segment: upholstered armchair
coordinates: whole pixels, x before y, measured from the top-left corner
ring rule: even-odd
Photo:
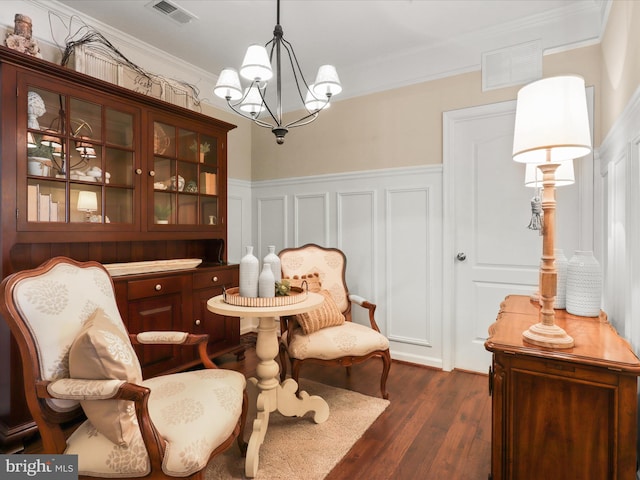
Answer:
[[[112,280],[103,266],[96,262],[78,262],[58,256],[33,270],[22,271],[5,278],[0,286],[0,308],[20,349],[27,403],[41,435],[44,453],[78,455],[78,469],[81,476],[112,478],[180,478],[203,479],[205,466],[213,456],[229,448],[236,438],[241,449],[246,449],[242,437],[247,408],[244,376],[238,372],[217,368],[206,355],[207,335],[195,335],[182,332],[149,332],[132,335],[127,333],[116,304]],[[145,379],[131,343],[173,343],[199,349],[204,369]],[[67,425],[85,414],[88,419],[69,435]]]
[[[281,319],[281,338],[280,345],[281,381],[287,377],[287,356],[291,364],[291,377],[297,381],[302,363],[309,362],[346,367],[349,374],[352,365],[374,358],[381,358],[383,366],[380,382],[380,390],[383,398],[388,398],[386,383],[391,365],[388,339],[382,335],[374,317],[376,305],[359,296],[350,294],[345,280],[346,258],[343,252],[334,248],[326,248],[313,244],[308,244],[301,247],[282,250],[279,254],[283,279],[287,280],[294,286],[305,285],[311,291],[319,292],[325,296],[325,301],[322,307],[309,313]],[[351,313],[353,303],[368,310],[369,325],[362,325],[352,321]]]

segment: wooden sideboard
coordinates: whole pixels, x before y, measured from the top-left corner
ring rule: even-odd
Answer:
[[[539,307],[533,304],[527,296],[511,295],[502,302],[496,322],[490,328],[485,347],[494,354],[489,379],[492,398],[492,451],[490,480],[550,480],[561,479],[584,480],[630,480],[636,478],[637,440],[637,377],[640,373],[640,362],[626,341],[617,334],[604,313],[595,318],[578,317],[556,309],[556,323],[576,340],[573,348],[560,350],[533,346],[523,341],[522,332],[538,321]]]

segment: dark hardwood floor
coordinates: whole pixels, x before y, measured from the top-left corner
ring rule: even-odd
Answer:
[[[406,363],[393,361],[387,386],[390,397],[390,405],[324,480],[395,480],[399,479],[434,480],[487,480],[490,468],[491,410],[487,376],[460,371],[447,372]],[[352,367],[351,375],[347,376],[346,369],[306,364],[301,370],[301,377],[337,387],[351,389],[367,395],[380,396],[379,382],[382,365],[380,361],[372,360]],[[219,366],[241,370],[248,376],[254,375],[256,362],[255,350],[249,342],[245,360],[237,363],[233,356],[223,357]]]
[[[391,402],[389,406],[328,475],[325,480],[392,480],[405,479],[428,480],[487,480],[490,467],[491,416],[487,376],[460,371],[447,372],[406,363],[393,361],[387,387]],[[301,377],[337,387],[349,389],[368,395],[380,396],[379,381],[382,365],[380,361],[372,360],[353,367],[349,377],[345,369],[306,365],[301,370]],[[248,377],[255,375],[257,360],[251,335],[242,339],[247,346],[245,359],[238,362],[234,355],[227,355],[217,359],[218,366],[241,371]],[[36,438],[25,450],[29,453],[38,453],[38,442]]]

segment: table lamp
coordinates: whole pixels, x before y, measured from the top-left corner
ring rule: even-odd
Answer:
[[[557,349],[570,348],[574,346],[574,340],[562,328],[555,324],[554,303],[557,285],[557,274],[554,255],[555,241],[555,215],[556,203],[555,196],[556,178],[555,173],[562,163],[585,156],[591,151],[591,141],[584,78],[574,75],[547,78],[528,84],[518,92],[513,147],[513,161],[536,164],[542,175],[543,247],[540,277],[540,321],[523,332],[523,338],[526,342],[539,346]]]
[[[95,192],[87,191],[80,191],[78,195],[77,210],[86,212],[86,216],[85,221],[90,223],[92,213],[97,211],[98,207],[97,202],[97,195]]]

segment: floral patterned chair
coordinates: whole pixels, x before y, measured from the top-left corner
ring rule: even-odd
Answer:
[[[45,454],[78,454],[78,469],[81,476],[112,478],[204,478],[204,470],[211,457],[229,448],[236,438],[242,451],[246,450],[242,437],[247,410],[244,376],[238,372],[216,368],[206,355],[207,335],[195,335],[182,332],[147,332],[134,335],[127,333],[117,307],[111,278],[103,266],[96,262],[78,262],[62,257],[57,257],[32,270],[21,271],[5,278],[0,287],[0,308],[18,344],[22,360],[25,391],[29,409],[39,429]],[[157,377],[144,380],[132,344],[174,343],[198,348],[205,369]],[[65,426],[84,413],[88,419],[69,435]]]
[[[345,280],[346,258],[343,252],[334,248],[326,248],[313,244],[308,244],[301,247],[285,249],[278,254],[281,262],[282,277],[289,280],[292,286],[299,286],[306,282],[308,289],[322,294],[326,297],[323,306],[311,312],[281,319],[281,328],[282,332],[280,344],[281,382],[286,378],[287,371],[286,356],[290,360],[293,379],[297,382],[301,365],[305,362],[310,362],[347,367],[349,373],[351,365],[366,361],[371,358],[381,358],[383,363],[380,385],[380,390],[383,398],[387,399],[386,383],[391,365],[388,339],[380,331],[374,317],[376,306],[359,296],[350,294]],[[352,303],[368,309],[370,326],[365,326],[352,321],[351,314]]]

